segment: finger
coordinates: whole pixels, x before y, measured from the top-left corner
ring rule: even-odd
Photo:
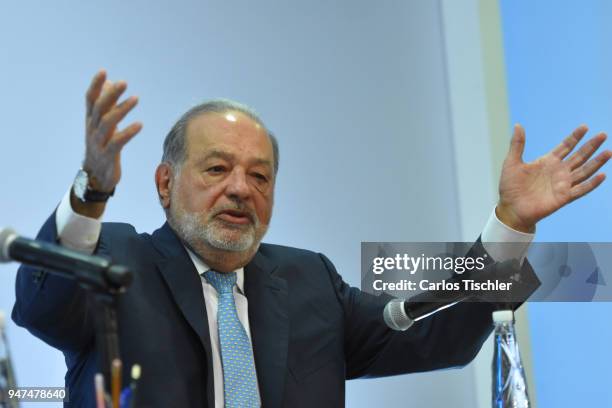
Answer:
[[[105,95],[111,91],[114,85],[112,81],[106,79],[102,85],[102,86],[98,96],[94,102],[90,116],[87,119],[87,126],[94,128],[98,126],[100,116],[96,108],[96,104],[100,103],[101,96]]]
[[[116,133],[112,140],[108,143],[107,147],[112,150],[118,152],[142,129],[143,125],[139,121],[131,124],[124,129]]]
[[[510,150],[506,159],[512,163],[522,163],[522,156],[524,151],[525,143],[525,132],[523,127],[519,124],[515,124],[513,131],[513,136],[511,141]]]
[[[105,83],[105,87],[102,91],[101,96],[97,100],[94,105],[92,113],[92,123],[95,127],[98,124],[101,117],[108,112],[127,88],[127,83],[124,81],[119,81],[107,86]]]
[[[601,145],[605,141],[607,137],[605,133],[600,133],[591,139],[587,142],[576,152],[569,157],[568,160],[571,170],[573,170],[577,168],[586,162]]]
[[[596,188],[604,181],[606,177],[604,173],[600,173],[586,181],[583,182],[571,188],[570,193],[571,193],[571,197],[570,201],[573,201],[587,194],[592,191]]]
[[[94,103],[94,107],[92,109],[91,115],[86,118],[86,127],[87,131],[86,134],[88,139],[96,136],[99,124],[100,118],[95,108],[97,102],[99,101],[100,97],[98,97]],[[104,95],[109,92],[113,88],[113,84],[110,80],[105,80],[100,91],[100,95]]]
[[[94,104],[96,100],[99,96],[103,86],[106,80],[106,72],[103,68],[96,73],[92,79],[91,83],[86,93],[86,113],[88,117],[90,115]]]
[[[113,135],[113,134],[110,130],[115,128],[120,121],[138,104],[138,97],[132,96],[122,102],[118,105],[114,107],[106,114],[102,118],[100,122],[99,130],[97,133],[96,143],[102,146],[106,144]]]
[[[595,158],[590,160],[585,164],[572,172],[572,187],[582,182],[590,177],[602,167],[612,156],[612,151],[608,150],[601,153]]]
[[[588,127],[586,125],[582,125],[577,128],[558,145],[551,153],[561,159],[564,159],[574,148],[586,133],[588,131]]]

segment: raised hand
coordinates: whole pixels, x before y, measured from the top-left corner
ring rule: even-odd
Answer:
[[[92,187],[97,191],[108,192],[112,191],[121,178],[120,154],[122,149],[142,128],[142,123],[134,122],[121,130],[117,130],[117,125],[136,105],[138,100],[135,96],[131,96],[120,103],[116,103],[127,88],[127,83],[123,81],[113,82],[106,80],[106,72],[102,69],[93,78],[86,95],[86,153],[83,168],[90,174]]]
[[[601,184],[605,178],[605,174],[601,173],[594,175],[612,156],[612,151],[606,150],[595,157],[590,158],[606,139],[606,135],[601,133],[592,138],[570,156],[569,155],[588,130],[586,126],[581,126],[576,129],[555,148],[545,155],[530,163],[525,163],[522,159],[525,143],[525,132],[521,125],[515,125],[510,150],[504,162],[499,187],[500,198],[496,211],[498,218],[507,225],[517,230],[525,232],[533,232],[537,222],[569,203],[589,193]]]

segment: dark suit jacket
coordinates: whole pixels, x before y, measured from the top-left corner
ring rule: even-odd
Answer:
[[[254,259],[245,267],[245,292],[249,302],[249,316],[256,367],[263,406],[267,408],[290,407],[344,407],[345,379],[394,375],[464,365],[472,360],[491,331],[492,306],[487,304],[463,303],[418,322],[406,332],[393,332],[383,323],[382,312],[390,297],[369,295],[347,285],[324,255],[300,249],[262,244]],[[181,243],[167,223],[152,234],[139,234],[128,224],[104,223],[96,253],[110,255],[114,261],[130,267],[136,278],[119,302],[118,310],[121,355],[125,368],[139,362],[143,373],[139,387],[142,407],[214,407],[212,360],[209,331],[200,277]],[[70,402],[67,406],[94,407],[93,375],[98,371],[95,344],[93,307],[87,293],[73,282],[32,267],[22,266],[17,275],[16,289],[17,297],[12,316],[16,323],[64,353],[67,366],[66,385],[69,389]],[[52,242],[57,240],[54,213],[40,231],[38,238]],[[126,368],[124,385],[129,381]]]

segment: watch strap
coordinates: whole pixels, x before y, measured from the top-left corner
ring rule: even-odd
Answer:
[[[80,201],[85,203],[90,202],[106,202],[114,193],[115,189],[109,192],[104,192],[96,190],[92,187],[92,179],[86,169],[81,168],[77,173],[77,175],[73,184],[73,191],[75,195]]]
[[[104,192],[92,190],[88,185],[87,187],[84,196],[85,201],[88,202],[105,202],[114,194],[115,190],[115,188],[113,188],[113,190],[109,192]]]

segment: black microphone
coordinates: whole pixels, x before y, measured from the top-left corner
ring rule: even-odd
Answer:
[[[119,290],[128,286],[132,280],[132,273],[124,266],[112,264],[110,260],[100,256],[89,255],[54,244],[38,240],[34,240],[18,236],[16,232],[9,228],[0,229],[0,262],[9,262],[13,260],[23,263],[48,269],[52,273],[77,280],[85,286],[95,290]]]
[[[456,274],[445,282],[449,285],[457,284],[460,290],[431,290],[420,293],[412,297],[408,300],[394,299],[387,303],[384,309],[383,318],[388,327],[394,330],[403,331],[411,327],[415,322],[430,316],[437,312],[452,306],[458,303],[471,298],[477,298],[482,301],[495,301],[508,302],[510,297],[519,297],[524,300],[525,293],[532,294],[534,281],[528,282],[521,275],[521,268],[518,260],[512,259],[501,263],[497,262],[487,265],[482,270],[472,271],[468,276]],[[472,287],[492,279],[497,279],[504,282],[512,281],[512,289],[507,293],[502,294],[496,291],[478,291],[466,289],[464,282],[469,281],[468,287]],[[540,284],[536,277],[536,288]]]

